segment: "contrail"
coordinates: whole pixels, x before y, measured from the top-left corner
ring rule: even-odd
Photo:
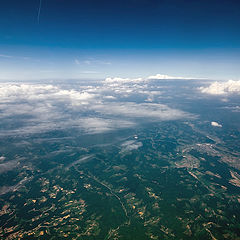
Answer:
[[[40,0],[39,2],[38,15],[38,19],[37,17],[38,21],[38,25],[39,24],[40,18],[41,8],[42,4],[42,0]]]

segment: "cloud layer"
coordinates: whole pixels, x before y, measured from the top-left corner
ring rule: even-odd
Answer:
[[[182,111],[175,109],[173,109],[163,104],[147,103],[141,103],[137,104],[133,102],[116,102],[118,103],[114,103],[108,104],[107,108],[103,105],[99,105],[93,106],[93,109],[97,112],[107,114],[105,115],[124,116],[130,118],[146,118],[151,121],[162,120],[162,121],[178,119],[189,117],[190,117],[190,114],[188,114]]]
[[[10,122],[18,121],[18,124],[12,124],[11,129],[3,128],[0,135],[33,134],[40,133],[52,130],[63,130],[75,128],[84,133],[89,134],[94,134],[112,131],[119,129],[134,127],[142,122],[163,121],[192,118],[192,115],[178,109],[175,109],[161,103],[152,101],[158,98],[162,93],[154,88],[149,88],[148,84],[141,78],[133,79],[125,78],[107,78],[102,84],[96,83],[86,86],[86,83],[81,85],[64,83],[60,84],[45,84],[23,83],[6,83],[0,84],[0,109],[1,113],[0,120],[2,123],[6,122],[10,127]]]

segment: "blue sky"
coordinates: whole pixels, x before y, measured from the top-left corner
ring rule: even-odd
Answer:
[[[173,75],[226,79],[230,78],[235,79],[240,79],[240,32],[239,28],[240,20],[240,2],[231,0],[192,1],[186,0],[126,0],[112,1],[90,0],[42,0],[40,17],[38,22],[39,0],[9,0],[1,2],[0,13],[0,79],[33,79],[56,78],[104,78],[108,76],[133,77],[146,76],[159,73]]]

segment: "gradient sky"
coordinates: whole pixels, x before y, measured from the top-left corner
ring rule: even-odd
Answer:
[[[206,77],[216,79],[240,79],[240,0],[224,0],[114,0],[110,1],[102,0],[42,0],[40,17],[38,22],[39,0],[8,0],[0,2],[0,79],[14,79],[75,78],[104,78],[108,76],[133,77],[142,77],[159,73],[177,76],[194,77]]]

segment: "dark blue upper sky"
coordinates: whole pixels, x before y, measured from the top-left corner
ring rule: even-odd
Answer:
[[[0,55],[18,56],[23,55],[41,59],[45,50],[45,57],[59,54],[63,57],[69,57],[77,58],[79,54],[84,52],[85,56],[93,58],[94,51],[102,53],[112,51],[108,58],[115,58],[122,55],[121,51],[132,52],[132,54],[128,59],[142,52],[141,58],[145,56],[144,51],[149,51],[146,57],[156,54],[165,55],[167,51],[176,51],[183,55],[183,52],[199,51],[208,49],[214,52],[226,53],[232,62],[237,57],[233,54],[240,51],[240,0],[129,0],[110,1],[104,0],[42,0],[41,15],[38,23],[38,14],[39,0],[8,0],[0,2]]]

